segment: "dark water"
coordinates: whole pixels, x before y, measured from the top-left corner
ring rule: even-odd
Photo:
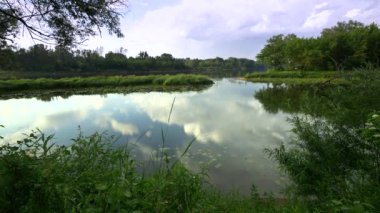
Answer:
[[[4,141],[15,141],[31,130],[37,128],[48,134],[55,133],[55,142],[62,144],[69,144],[71,138],[78,136],[78,125],[84,134],[90,134],[96,131],[106,131],[111,135],[119,136],[118,145],[129,143],[132,153],[141,162],[151,162],[162,144],[161,129],[166,133],[165,145],[170,151],[173,158],[181,154],[189,142],[195,137],[196,141],[182,162],[194,171],[198,171],[202,168],[206,168],[212,184],[222,190],[238,189],[241,193],[248,193],[251,185],[255,184],[261,191],[277,193],[282,188],[283,180],[278,171],[275,164],[263,152],[264,148],[274,147],[286,140],[291,126],[286,120],[289,115],[281,111],[271,112],[266,111],[261,102],[254,96],[257,91],[268,86],[264,84],[250,83],[232,79],[218,80],[212,87],[202,91],[176,92],[153,92],[122,94],[92,95],[75,95],[65,98],[56,97],[49,101],[42,101],[35,98],[25,99],[9,99],[0,101],[0,123],[7,127],[0,130],[0,135],[4,136]],[[175,97],[175,104],[168,123],[171,106]]]

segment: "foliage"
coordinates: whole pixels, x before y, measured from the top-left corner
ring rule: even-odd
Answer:
[[[276,35],[270,38],[265,46],[257,56],[258,61],[275,70],[311,70],[315,71],[324,70],[351,70],[364,65],[370,63],[378,67],[380,65],[379,61],[380,55],[379,49],[380,45],[380,28],[375,24],[365,25],[359,22],[353,21],[347,22],[338,22],[336,26],[330,28],[324,29],[319,37],[313,38],[298,38],[295,34],[285,35]]]
[[[339,125],[329,123],[319,119],[312,119],[296,117],[291,120],[294,125],[293,133],[296,135],[289,146],[282,145],[278,148],[271,150],[267,150],[270,156],[276,160],[280,166],[289,176],[294,184],[292,189],[295,195],[305,197],[312,203],[317,204],[325,208],[340,206],[352,208],[361,208],[368,211],[379,210],[380,208],[378,201],[380,197],[380,172],[379,168],[380,164],[379,158],[380,154],[380,143],[378,143],[378,133],[380,126],[378,114],[372,114],[366,126],[362,128],[351,128]]]
[[[18,32],[17,31],[17,20],[11,17],[6,16],[2,13],[0,13],[0,49],[1,49],[7,46],[8,42],[11,42],[13,38],[15,38]],[[9,10],[5,10],[5,12],[9,12]]]
[[[86,37],[96,35],[96,31],[100,31],[101,28],[105,28],[111,34],[115,34],[121,38],[123,35],[120,29],[120,22],[119,18],[121,14],[119,12],[119,7],[124,5],[124,0],[113,0],[97,1],[71,0],[67,1],[57,0],[40,1],[22,0],[14,1],[10,0],[6,0],[0,4],[0,20],[10,20],[12,24],[1,24],[0,32],[7,33],[0,34],[1,44],[6,40],[14,41],[6,35],[10,33],[17,34],[15,25],[18,25],[27,31],[32,38],[41,41],[46,42],[54,40],[60,46],[64,47],[74,45],[83,41]]]
[[[379,70],[371,68],[357,70],[344,78],[351,83],[347,85],[328,85],[324,84],[306,88],[306,92],[294,93],[303,89],[298,86],[282,87],[274,87],[263,93],[257,95],[265,105],[274,111],[279,109],[289,112],[296,113],[291,120],[293,126],[291,143],[282,145],[278,148],[265,150],[279,164],[280,168],[287,174],[292,182],[291,189],[294,196],[303,198],[311,205],[329,212],[378,212],[380,208],[378,201],[380,197],[380,160],[380,144],[379,140],[380,120],[378,111],[380,107],[379,90]],[[264,97],[271,93],[282,98],[277,105],[270,101],[274,97]]]
[[[255,93],[255,97],[263,104],[264,108],[270,112],[276,113],[280,111],[293,114],[300,113],[306,114],[315,117],[326,119],[331,122],[338,123],[342,125],[357,126],[364,123],[367,115],[373,111],[380,109],[380,98],[378,95],[380,92],[380,70],[369,67],[359,69],[337,78],[324,78],[320,81],[313,84],[294,84],[282,85],[283,82],[293,81],[297,83],[301,80],[305,79],[309,82],[313,82],[316,78],[309,77],[307,78],[267,78],[273,85],[262,89]],[[273,80],[279,80],[279,84],[275,84]],[[262,82],[262,79],[257,80]]]
[[[149,56],[147,52],[141,52],[137,57],[127,57],[123,48],[115,52],[108,52],[103,57],[102,48],[95,50],[78,50],[74,51],[59,46],[54,49],[48,49],[48,47],[41,44],[37,44],[25,49],[12,49],[10,48],[0,49],[0,70],[7,71],[2,74],[1,78],[7,78],[6,76],[16,75],[21,71],[23,75],[38,76],[44,76],[81,75],[85,74],[89,75],[110,74],[136,74],[143,75],[157,73],[164,74],[175,73],[201,73],[226,76],[240,76],[246,73],[260,70],[264,70],[264,67],[253,60],[233,58],[224,59],[220,58],[199,60],[201,59],[185,59],[175,58],[170,54],[166,53],[155,57]]]
[[[50,143],[53,136],[46,137],[42,132],[34,132],[16,144],[2,146],[0,152],[0,164],[1,178],[0,183],[2,190],[0,194],[1,212],[120,212],[129,212],[135,210],[147,212],[155,211],[162,212],[183,211],[193,209],[200,198],[202,181],[201,175],[191,173],[179,164],[170,171],[163,170],[150,177],[142,177],[135,172],[135,163],[130,157],[126,147],[116,148],[112,146],[114,139],[103,134],[96,133],[88,137],[80,135],[73,140],[73,144],[68,147],[60,147]]]
[[[281,203],[271,196],[259,196],[253,185],[251,197],[244,197],[234,192],[223,194],[217,191],[205,182],[207,173],[194,173],[187,169],[179,162],[162,161],[163,165],[151,175],[142,175],[136,172],[138,163],[131,159],[127,146],[118,147],[112,146],[116,139],[105,134],[96,133],[89,136],[84,136],[80,133],[72,142],[71,146],[59,146],[52,143],[53,135],[47,136],[40,131],[34,131],[23,139],[14,144],[5,144],[0,147],[0,206],[0,212],[279,212],[308,212],[306,206],[296,201]],[[165,156],[164,150],[160,155]]]

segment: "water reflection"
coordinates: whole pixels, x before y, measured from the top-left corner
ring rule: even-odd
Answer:
[[[149,161],[156,153],[162,142],[161,131],[168,132],[164,143],[172,150],[171,154],[180,154],[194,137],[198,138],[183,161],[190,169],[198,170],[203,164],[208,166],[211,183],[222,190],[237,189],[244,193],[248,193],[251,183],[256,184],[261,191],[277,192],[280,188],[278,182],[280,178],[274,164],[263,154],[263,149],[276,146],[282,141],[286,139],[290,126],[286,121],[287,114],[280,112],[275,114],[267,112],[253,94],[265,86],[264,84],[254,84],[236,80],[223,79],[218,81],[211,88],[201,91],[164,93],[158,92],[98,95],[75,95],[64,99],[58,97],[49,102],[40,101],[34,98],[30,99],[12,99],[0,101],[0,124],[4,124],[8,128],[0,130],[0,135],[5,136],[5,141],[13,141],[29,130],[37,127],[48,133],[55,133],[56,142],[64,144],[77,135],[79,125],[83,134],[89,134],[95,131],[107,131],[111,134],[119,136],[118,146],[127,142],[135,144],[132,153],[140,160]],[[175,97],[175,103],[169,124],[168,119],[172,102]]]
[[[265,110],[274,114],[281,112],[292,113],[292,114],[301,113],[315,117],[326,119],[330,122],[351,126],[357,126],[365,123],[368,115],[374,110],[380,110],[380,87],[376,84],[367,85],[364,83],[359,84],[355,84],[339,86],[340,85],[292,85],[288,86],[282,85],[271,85],[260,90],[255,93],[255,98],[259,100],[262,103]]]

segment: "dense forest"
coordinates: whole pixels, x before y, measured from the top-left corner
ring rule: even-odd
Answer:
[[[269,69],[278,70],[310,70],[314,71],[323,70],[351,70],[355,68],[360,67],[369,63],[377,67],[380,65],[380,29],[378,25],[374,23],[369,25],[366,25],[356,21],[350,21],[348,22],[340,22],[335,26],[324,29],[318,37],[306,38],[302,38],[298,37],[294,34],[284,35],[276,35],[270,38],[265,46],[257,56],[258,61],[266,65]]]
[[[175,58],[170,54],[165,53],[156,57],[149,56],[148,52],[142,51],[135,57],[127,57],[125,54],[125,49],[121,48],[117,51],[107,53],[103,56],[101,47],[96,50],[71,50],[57,46],[55,49],[50,49],[46,46],[42,44],[37,44],[26,49],[14,49],[10,48],[0,49],[0,70],[9,71],[40,72],[102,72],[134,74],[144,74],[157,72],[172,73],[189,73],[198,72],[213,74],[241,75],[248,72],[264,70],[264,66],[258,64],[253,60],[248,59],[232,58],[224,59],[219,57],[212,59],[192,59],[188,58],[184,59]]]

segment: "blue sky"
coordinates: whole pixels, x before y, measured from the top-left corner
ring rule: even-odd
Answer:
[[[114,51],[122,47],[127,49],[127,56],[136,56],[139,51],[147,51],[149,55],[159,55],[163,53],[172,53],[175,57],[208,58],[219,56],[225,58],[232,57],[244,57],[254,59],[256,55],[263,47],[267,39],[272,35],[294,33],[300,36],[317,36],[323,28],[334,26],[339,21],[346,21],[352,19],[368,24],[374,22],[380,24],[380,0],[264,0],[136,0],[128,0],[128,8],[122,8],[123,16],[121,24],[125,37],[120,39],[103,33],[102,37],[93,37],[80,48],[91,49],[102,46],[105,52]],[[20,41],[21,46],[31,44],[24,36]]]

